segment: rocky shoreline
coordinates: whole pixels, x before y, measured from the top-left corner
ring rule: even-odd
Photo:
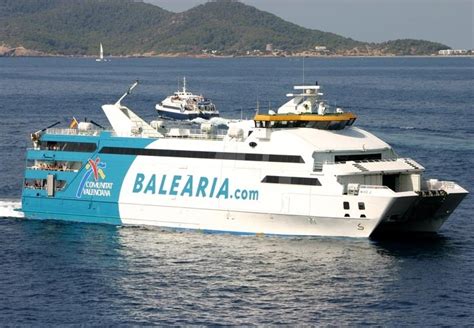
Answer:
[[[472,54],[465,55],[447,56],[435,54],[429,55],[406,55],[402,56],[388,53],[368,53],[362,54],[352,53],[330,54],[326,54],[302,52],[295,53],[277,54],[266,53],[246,55],[239,54],[233,55],[200,54],[181,53],[159,53],[151,52],[149,53],[137,54],[118,56],[107,56],[107,58],[232,58],[236,57],[241,58],[257,58],[294,57],[317,57],[322,58],[359,57],[472,57]],[[4,44],[0,46],[0,57],[61,57],[84,58],[94,58],[97,56],[87,55],[75,55],[55,54],[47,53],[40,51],[24,48],[23,46],[13,47]]]
[[[43,53],[43,52],[38,51],[29,49],[27,49],[21,46],[17,47],[10,47],[6,45],[0,45],[0,57],[30,57],[47,56],[51,56],[53,55]]]

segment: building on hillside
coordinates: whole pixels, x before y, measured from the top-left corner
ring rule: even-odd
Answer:
[[[468,53],[468,51],[464,49],[442,49],[444,50],[439,50],[438,53],[440,55],[464,55]]]
[[[451,49],[442,49],[444,50],[439,50],[438,53],[440,55],[451,55],[453,54],[453,50]]]

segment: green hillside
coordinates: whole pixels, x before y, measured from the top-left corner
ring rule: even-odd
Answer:
[[[96,55],[99,41],[103,43],[107,53],[118,55],[181,53],[190,54],[201,54],[203,50],[214,50],[221,54],[242,54],[255,49],[263,51],[268,43],[273,44],[274,48],[289,52],[299,52],[311,49],[318,45],[326,46],[331,53],[355,53],[359,53],[361,49],[378,49],[379,52],[397,54],[430,54],[447,47],[441,44],[417,40],[400,40],[377,44],[360,42],[331,33],[308,29],[286,21],[274,15],[239,2],[227,1],[216,1],[203,4],[182,13],[173,13],[152,5],[131,0],[1,0],[0,5],[0,43],[12,47],[22,46],[26,48],[52,54],[71,55]]]
[[[393,53],[401,55],[419,55],[436,53],[442,49],[448,49],[449,47],[440,43],[432,42],[410,39],[402,39],[400,40],[395,40],[381,43],[377,44],[377,48],[382,49],[388,53]]]
[[[34,14],[39,12],[46,11],[59,5],[65,1],[63,0],[20,0],[22,1],[14,0],[2,0],[0,3],[0,18],[11,17],[21,17],[24,15]]]
[[[12,46],[21,45],[28,48],[50,53],[72,55],[89,55],[97,53],[98,43],[102,42],[108,51],[115,54],[121,54],[142,53],[150,50],[161,27],[167,23],[173,14],[156,6],[122,0],[37,0],[38,4],[43,3],[50,8],[33,13],[19,14],[11,13],[6,19],[0,18],[0,41]],[[34,0],[15,0],[14,2],[30,2]]]
[[[165,36],[161,44],[165,50],[173,51],[191,51],[201,49],[213,49],[223,51],[236,52],[257,49],[264,50],[267,43],[272,43],[276,48],[284,50],[302,50],[323,44],[333,49],[344,48],[352,48],[362,43],[330,33],[307,29],[286,21],[274,15],[243,4],[238,2],[210,2],[176,15],[175,23]]]

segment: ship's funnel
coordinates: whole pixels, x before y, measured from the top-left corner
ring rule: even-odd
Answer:
[[[154,129],[137,115],[133,111],[126,107],[116,103],[117,104],[111,104],[103,105],[102,108],[110,123],[115,133],[119,136],[137,136],[158,138],[164,136],[158,132]]]

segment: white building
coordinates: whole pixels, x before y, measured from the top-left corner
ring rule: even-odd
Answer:
[[[468,51],[464,49],[446,49],[442,50],[439,50],[438,54],[441,55],[464,55],[468,53]]]

